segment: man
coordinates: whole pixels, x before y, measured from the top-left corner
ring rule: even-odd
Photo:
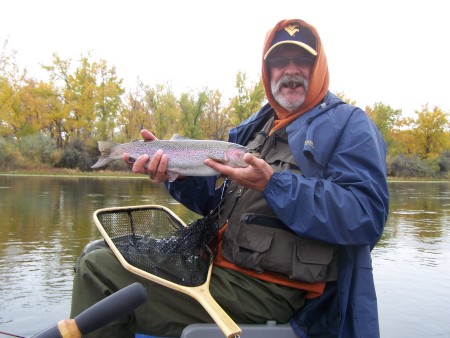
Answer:
[[[216,177],[184,177],[168,184],[167,170],[168,157],[160,151],[149,161],[147,154],[138,158],[132,168],[134,172],[146,174],[156,182],[164,182],[173,197],[195,212],[205,215],[214,210],[220,222],[219,243],[210,285],[211,294],[237,323],[265,323],[267,319],[283,323],[289,322],[299,337],[379,337],[377,308],[370,253],[381,236],[388,212],[388,192],[386,180],[385,145],[377,129],[361,109],[346,104],[328,91],[329,77],[326,58],[319,35],[314,27],[301,20],[282,20],[267,33],[262,56],[262,76],[268,103],[246,121],[230,131],[229,140],[249,147],[253,151],[243,157],[249,166],[245,168],[232,168],[210,160],[205,163],[229,178],[223,190],[214,190]],[[187,324],[212,321],[206,312],[189,297],[143,280],[125,271],[108,249],[98,249],[82,257],[75,277],[72,316],[109,294],[137,280],[146,285],[150,300],[135,311],[130,318],[125,318],[98,332],[98,336],[125,336],[134,330],[153,335],[177,336]],[[144,130],[141,134],[147,140],[155,139],[154,135]]]

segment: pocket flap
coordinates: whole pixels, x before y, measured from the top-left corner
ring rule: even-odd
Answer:
[[[334,245],[321,242],[309,239],[301,238],[297,238],[297,258],[302,262],[308,264],[329,264],[333,257]]]
[[[265,230],[249,225],[245,225],[241,224],[241,226],[237,235],[237,244],[241,247],[252,251],[261,253],[267,251],[271,244],[274,235],[272,231]]]

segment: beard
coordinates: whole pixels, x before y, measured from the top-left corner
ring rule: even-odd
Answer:
[[[285,75],[276,82],[271,82],[271,90],[275,100],[281,106],[285,109],[290,112],[294,112],[299,109],[302,104],[304,103],[309,84],[308,81],[299,75]],[[296,100],[291,100],[284,96],[281,91],[283,88],[287,88],[294,89],[300,87],[301,85],[304,89],[305,94],[300,96]]]

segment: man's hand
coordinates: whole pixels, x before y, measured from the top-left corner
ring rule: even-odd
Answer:
[[[138,157],[133,163],[129,163],[129,157],[128,153],[124,154],[123,159],[125,162],[131,169],[135,173],[139,173],[149,175],[150,179],[158,183],[164,182],[169,179],[167,172],[167,168],[168,160],[167,155],[163,154],[162,150],[158,150],[149,162],[149,156],[145,154]],[[157,140],[156,136],[147,130],[143,129],[140,133],[145,141],[152,141]]]
[[[245,168],[235,168],[221,164],[211,159],[206,160],[204,163],[230,179],[245,187],[263,192],[266,186],[274,172],[271,166],[263,160],[256,157],[249,153],[244,155],[244,160],[249,166]]]

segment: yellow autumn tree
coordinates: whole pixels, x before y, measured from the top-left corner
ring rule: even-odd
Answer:
[[[412,119],[411,139],[413,151],[414,153],[423,158],[430,158],[439,156],[440,153],[449,149],[450,144],[449,133],[449,114],[443,111],[438,105],[430,109],[429,105],[424,105],[421,110],[416,110],[416,116],[418,117]]]
[[[124,92],[122,86],[122,80],[117,77],[115,67],[109,67],[104,60],[92,61],[90,55],[81,57],[78,66],[74,66],[71,59],[63,60],[54,52],[52,64],[42,67],[50,73],[50,77],[56,87],[62,106],[58,113],[61,117],[60,138],[64,140],[65,145],[73,137],[86,140],[111,138],[115,130],[116,119],[121,108],[121,97]]]

